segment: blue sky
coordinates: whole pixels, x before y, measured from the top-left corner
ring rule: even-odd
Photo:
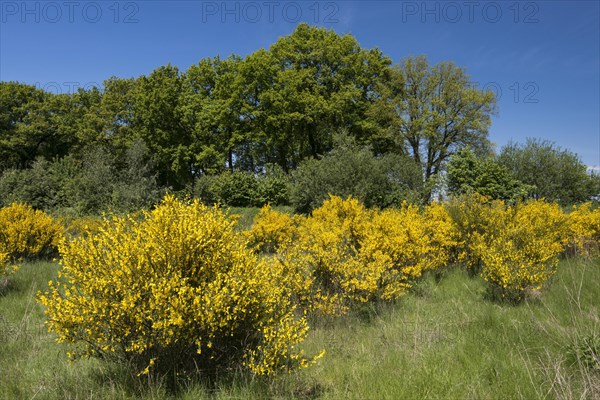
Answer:
[[[218,55],[225,57],[233,53],[245,55],[270,45],[279,37],[291,33],[300,21],[333,29],[340,34],[351,33],[364,48],[378,47],[395,62],[409,55],[427,55],[432,63],[449,60],[466,69],[474,81],[498,94],[498,113],[494,118],[489,137],[499,148],[510,140],[522,142],[528,137],[546,138],[577,153],[587,165],[600,167],[600,2],[594,1],[284,1],[244,1],[234,2],[212,1],[12,1],[0,0],[0,80],[30,83],[54,92],[68,92],[74,87],[101,83],[110,76],[129,77],[149,73],[155,68],[170,63],[185,69],[202,58]]]

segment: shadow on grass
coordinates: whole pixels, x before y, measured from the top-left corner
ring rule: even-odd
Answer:
[[[24,288],[22,282],[18,280],[15,280],[13,276],[2,276],[0,279],[0,297],[7,296],[8,294],[22,291]]]
[[[188,398],[238,398],[267,399],[274,398],[315,399],[319,398],[327,391],[325,387],[312,379],[307,379],[295,374],[282,374],[271,377],[263,377],[255,375],[241,369],[223,369],[209,373],[195,372],[173,372],[166,374],[137,376],[129,366],[125,363],[103,360],[101,367],[90,372],[90,376],[95,385],[106,388],[114,388],[130,397],[137,398],[162,398],[175,399],[183,397]]]

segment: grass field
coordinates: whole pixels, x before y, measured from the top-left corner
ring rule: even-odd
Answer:
[[[47,281],[56,277],[58,265],[50,262],[25,263],[12,278],[10,285],[0,297],[0,399],[33,399],[209,398],[218,399],[249,398],[397,399],[434,398],[506,399],[600,399],[600,364],[581,364],[576,349],[585,352],[584,339],[596,340],[596,351],[600,345],[600,260],[563,260],[550,286],[540,297],[517,306],[501,305],[485,300],[485,287],[481,279],[471,277],[459,270],[449,270],[440,276],[428,276],[418,284],[414,291],[395,304],[369,306],[343,318],[314,321],[315,327],[305,345],[312,352],[325,348],[327,354],[316,366],[299,372],[266,380],[240,375],[225,378],[209,387],[198,382],[182,383],[177,393],[170,393],[159,384],[149,385],[129,375],[126,369],[97,360],[83,360],[71,365],[66,360],[67,345],[56,344],[53,334],[46,333],[42,308],[34,300],[35,292],[46,287]]]

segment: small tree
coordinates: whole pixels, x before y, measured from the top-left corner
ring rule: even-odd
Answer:
[[[419,165],[409,158],[396,155],[389,155],[382,157],[375,157],[369,147],[361,147],[348,134],[341,133],[334,135],[334,150],[319,159],[309,159],[304,161],[292,175],[293,179],[292,202],[296,209],[301,212],[308,212],[318,207],[331,195],[343,197],[353,196],[369,207],[384,207],[400,203],[404,200],[418,200],[423,186],[421,171]]]
[[[473,192],[495,199],[513,201],[526,197],[533,187],[526,185],[515,179],[506,167],[489,158],[486,159],[478,158],[470,148],[467,147],[462,149],[452,156],[447,166],[447,181],[449,194],[456,195]]]

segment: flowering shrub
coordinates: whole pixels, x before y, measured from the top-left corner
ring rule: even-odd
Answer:
[[[425,269],[432,270],[436,270],[444,267],[453,261],[452,256],[460,240],[460,233],[453,222],[452,218],[442,203],[433,203],[426,207],[423,216],[423,223],[425,227],[425,233],[429,238],[430,241],[429,250],[426,255],[428,259]]]
[[[374,289],[380,289],[379,297],[385,300],[390,300],[401,296],[410,285],[411,281],[421,276],[422,272],[430,266],[431,241],[426,231],[424,220],[417,206],[404,204],[401,209],[391,209],[383,211],[373,217],[373,228],[369,232],[361,252],[361,256],[372,270],[377,272],[375,277],[378,284]]]
[[[576,255],[589,255],[598,254],[600,239],[600,207],[592,210],[591,203],[587,203],[574,207],[574,210],[568,215],[569,219],[569,247],[570,252]]]
[[[494,211],[501,217],[493,220],[497,223],[490,230],[475,238],[473,246],[473,250],[482,261],[483,266],[482,273],[483,278],[492,285],[491,290],[494,295],[498,295],[503,299],[514,301],[520,301],[528,290],[540,290],[544,283],[555,273],[559,255],[563,252],[566,241],[565,233],[567,225],[566,217],[558,205],[546,203],[542,201],[533,201],[513,207],[508,207]]]
[[[302,307],[312,311],[316,310],[328,314],[337,314],[345,312],[349,301],[358,300],[366,300],[365,293],[372,293],[377,278],[371,269],[365,268],[359,257],[359,251],[374,213],[366,208],[355,199],[351,198],[343,200],[335,195],[326,201],[299,225],[296,239],[281,248],[279,258],[289,275],[294,277],[289,283]]]
[[[458,244],[455,251],[456,261],[463,264],[473,273],[480,273],[490,285],[490,291],[493,297],[505,300],[520,301],[528,291],[539,290],[555,272],[558,259],[572,235],[569,230],[573,225],[558,205],[539,201],[531,201],[508,207],[503,201],[491,201],[487,198],[476,193],[456,198],[447,203],[446,207],[458,231]]]
[[[61,225],[43,212],[38,210],[34,210],[30,205],[15,203],[7,207],[0,209],[0,253],[6,253],[10,259],[14,260],[18,259],[51,255],[56,252],[58,244],[63,235],[63,229]]]
[[[77,237],[86,234],[93,234],[98,232],[103,225],[103,221],[101,218],[89,217],[79,217],[77,218],[65,218],[61,219],[61,222],[65,228],[65,232],[68,237]]]
[[[96,234],[82,236],[61,244],[62,268],[59,282],[51,282],[48,292],[38,294],[40,302],[46,306],[49,330],[56,332],[60,341],[84,344],[73,356],[109,356],[127,360],[141,373],[201,370],[206,373],[242,366],[257,374],[270,374],[280,370],[306,367],[317,358],[307,358],[296,346],[304,339],[308,329],[306,319],[299,314],[292,302],[288,288],[280,283],[287,279],[280,264],[269,265],[259,259],[249,250],[242,236],[234,231],[234,221],[217,208],[207,208],[197,201],[185,203],[168,195],[154,211],[145,213],[145,219],[115,217],[105,221]]]
[[[258,249],[259,251],[271,253],[275,252],[280,246],[289,244],[292,240],[296,232],[301,219],[300,215],[291,216],[288,214],[279,212],[271,208],[270,205],[265,205],[259,212],[254,219],[252,227],[246,234],[250,245]]]
[[[473,274],[480,273],[482,262],[479,252],[474,247],[484,234],[490,237],[497,235],[502,228],[506,218],[505,214],[506,210],[504,202],[499,200],[492,200],[477,193],[473,193],[455,197],[446,203],[445,207],[454,225],[456,239],[456,243],[451,260],[463,265]]]
[[[382,211],[367,209],[355,199],[350,198],[346,200],[333,196],[299,225],[297,232],[297,237],[280,251],[280,260],[295,278],[291,280],[294,286],[293,290],[305,308],[326,313],[344,313],[352,303],[376,300],[393,300],[404,294],[414,280],[420,277],[424,270],[440,268],[447,264],[451,250],[456,243],[456,232],[448,213],[439,205],[432,205],[422,214],[417,206],[405,205],[401,208]]]

